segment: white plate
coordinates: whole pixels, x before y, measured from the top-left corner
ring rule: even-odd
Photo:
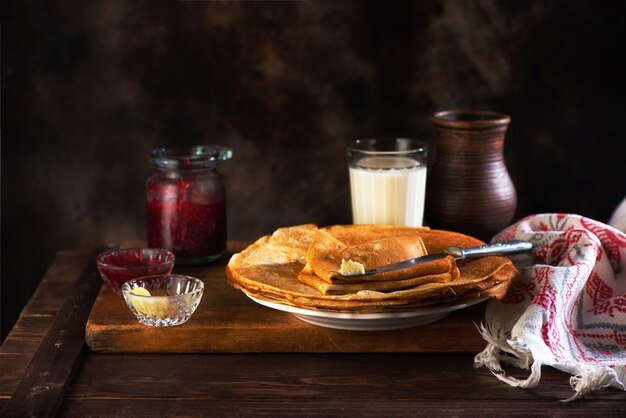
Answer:
[[[329,328],[358,331],[376,331],[400,329],[427,324],[443,318],[451,312],[477,304],[485,300],[484,298],[456,305],[434,308],[429,308],[406,312],[366,313],[348,313],[306,309],[258,299],[246,293],[248,297],[257,303],[270,308],[290,313],[302,321],[315,325]]]

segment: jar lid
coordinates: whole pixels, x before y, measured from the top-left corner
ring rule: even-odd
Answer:
[[[204,145],[205,146],[196,146],[189,148],[172,149],[160,148],[154,149],[151,153],[150,162],[152,166],[162,169],[205,169],[214,168],[218,166],[220,162],[232,158],[233,153],[232,149],[224,147]]]

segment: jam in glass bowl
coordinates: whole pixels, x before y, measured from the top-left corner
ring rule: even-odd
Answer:
[[[106,251],[98,255],[96,262],[99,271],[105,283],[113,290],[117,293],[121,293],[121,287],[127,281],[133,278],[150,275],[163,275],[171,273],[175,261],[175,257],[173,253],[167,250],[158,248],[128,248],[126,249],[114,249]]]

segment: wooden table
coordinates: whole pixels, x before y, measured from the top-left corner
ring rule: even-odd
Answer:
[[[567,404],[558,401],[572,395],[566,374],[545,366],[540,386],[530,390],[513,388],[499,381],[485,368],[473,368],[474,353],[316,354],[295,353],[265,354],[97,354],[88,351],[84,342],[79,340],[75,366],[57,363],[41,366],[48,358],[46,353],[56,347],[65,356],[72,350],[61,347],[63,335],[55,340],[48,340],[69,309],[87,309],[73,295],[97,294],[83,286],[76,286],[85,276],[91,251],[60,251],[12,331],[0,348],[0,416],[29,415],[30,408],[41,408],[45,411],[57,411],[59,416],[357,416],[389,417],[398,416],[624,416],[626,412],[626,395],[620,391],[608,389],[593,393],[586,399]],[[46,367],[55,368],[53,375],[66,375],[65,382],[37,386],[32,382],[52,380]],[[223,270],[225,262],[214,267]],[[47,415],[40,409],[37,415]]]

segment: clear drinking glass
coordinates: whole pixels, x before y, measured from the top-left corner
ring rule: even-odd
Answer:
[[[350,181],[353,218],[353,224],[365,224],[422,226],[426,183],[428,146],[425,142],[413,139],[401,138],[374,138],[353,140],[347,149]]]

